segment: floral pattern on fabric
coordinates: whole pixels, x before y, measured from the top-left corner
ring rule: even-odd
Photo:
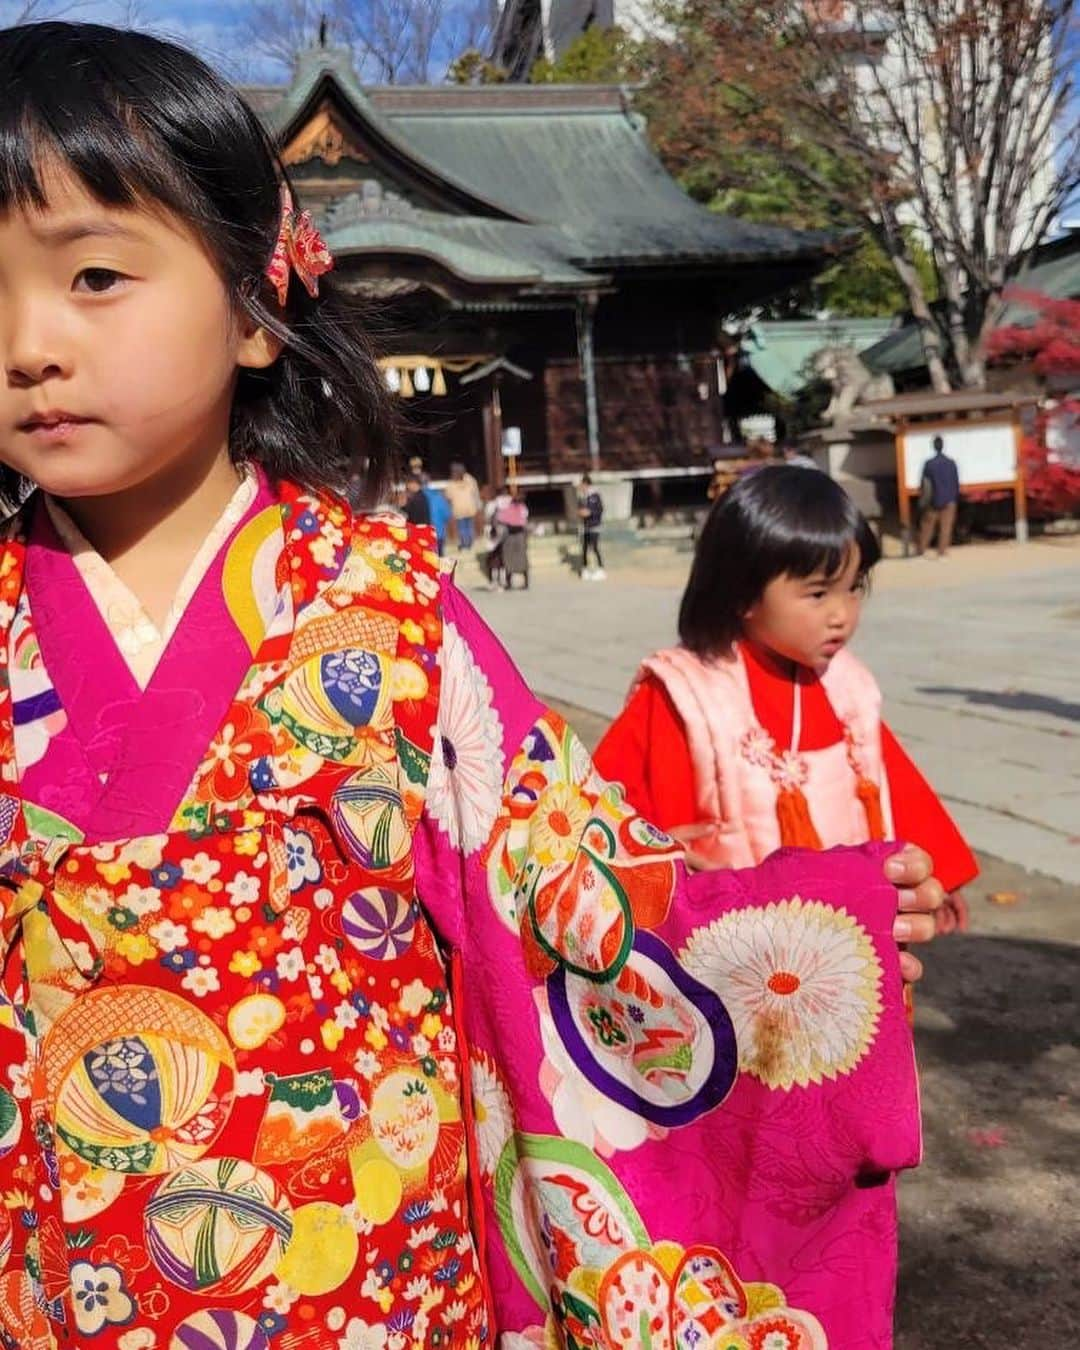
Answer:
[[[804,1087],[851,1071],[870,1047],[881,1010],[880,986],[881,966],[868,936],[853,916],[816,902],[806,903],[797,897],[759,910],[732,913],[693,933],[679,957],[683,965],[723,999],[734,1020],[742,1068],[773,1088]]]
[[[7,954],[0,998],[0,1186],[0,1329],[23,1350],[52,1350],[73,1340],[106,1350],[481,1350],[485,1346],[728,1346],[727,1350],[886,1346],[895,1222],[890,1189],[856,1182],[912,1161],[914,1080],[889,929],[895,897],[880,878],[881,851],[779,859],[754,872],[687,879],[676,846],[597,776],[579,739],[528,694],[505,654],[441,572],[429,536],[284,487],[280,504],[253,514],[234,536],[224,561],[221,593],[248,669],[231,682],[161,825],[132,839],[78,838],[16,793],[9,694],[0,680],[0,754],[9,791],[1,800],[0,942]],[[804,1086],[770,1087],[745,1066],[726,987],[685,959],[694,935],[773,906],[808,943],[831,928],[852,896],[876,966],[877,1017],[843,1065]],[[18,538],[0,559],[0,607],[20,602]],[[812,985],[807,970],[758,960],[760,979]],[[836,1045],[806,1042],[811,1064],[838,1063]]]
[[[443,675],[443,690],[428,787],[427,809],[430,815],[445,831],[452,847],[460,848],[467,857],[486,843],[501,807],[503,772],[500,758],[492,753],[493,746],[502,744],[502,728],[493,704],[493,691],[454,624],[447,622],[440,657]]]
[[[341,506],[294,494],[269,519],[256,515],[232,542],[223,581],[237,624],[256,641],[251,668],[214,736],[170,828],[153,837],[100,842],[34,834],[30,802],[12,818],[3,935],[22,959],[7,961],[0,1045],[19,1095],[0,1090],[0,1182],[7,1200],[0,1256],[18,1283],[0,1286],[0,1332],[18,1344],[48,1350],[66,1337],[111,1350],[222,1346],[267,1350],[280,1339],[315,1350],[353,1344],[478,1347],[489,1338],[488,1295],[471,1232],[462,1047],[444,960],[415,896],[410,839],[422,809],[439,684],[438,562],[429,545],[387,520],[353,522]],[[10,731],[10,700],[5,690],[0,725]],[[19,1138],[34,1139],[37,1151],[15,1153]]]
[[[417,855],[419,894],[454,937],[464,972],[482,972],[483,988],[462,999],[462,1016],[470,1045],[477,1174],[482,1183],[488,1258],[503,1350],[571,1345],[596,1350],[618,1346],[876,1348],[890,1346],[897,1224],[890,1171],[916,1162],[919,1144],[913,1062],[890,931],[896,899],[880,875],[880,849],[842,850],[825,856],[783,852],[755,871],[687,875],[676,844],[637,816],[620,791],[597,776],[586,749],[559,718],[532,699],[506,656],[460,593],[447,584],[444,613],[468,645],[485,685],[471,690],[473,719],[493,708],[503,727],[503,802],[486,846],[464,859],[430,811],[421,821]],[[833,1028],[832,1007],[847,1018]]]
[[[745,1283],[719,1249],[703,1244],[685,1248],[675,1241],[654,1241],[616,1177],[585,1147],[557,1137],[521,1135],[507,1147],[496,1178],[496,1206],[516,1271],[542,1306],[553,1274],[558,1301],[546,1323],[522,1332],[523,1343],[561,1343],[591,1350],[721,1347],[725,1350],[824,1350],[828,1343],[819,1321],[805,1310],[788,1308],[782,1291],[774,1285]],[[547,1232],[529,1223],[530,1197],[539,1192],[545,1210],[559,1216],[557,1226]]]

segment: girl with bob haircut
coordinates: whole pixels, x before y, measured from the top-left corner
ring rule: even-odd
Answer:
[[[888,1339],[889,1282],[873,1261],[855,1303],[849,1264],[807,1258],[859,1244],[873,1227],[861,1175],[910,1163],[917,1152],[917,1113],[899,982],[919,967],[895,942],[929,940],[942,891],[920,849],[790,858],[742,876],[686,875],[680,846],[636,815],[557,716],[538,702],[438,560],[431,531],[345,504],[359,474],[378,501],[391,461],[394,419],[357,304],[333,287],[331,249],[296,200],[272,144],[241,97],[188,52],[148,36],[85,24],[45,23],[0,31],[0,459],[13,513],[0,540],[0,1243],[0,1339],[5,1345],[335,1350],[630,1345],[643,1329],[672,1345],[702,1318],[738,1343],[845,1347],[872,1322]],[[854,893],[867,897],[841,1060],[824,1073],[836,1029],[810,1020],[773,1048],[766,1086],[730,982],[737,946],[724,925],[766,921],[813,865],[819,910],[789,920],[812,946]],[[825,1214],[807,1203],[794,1221],[755,1184],[747,1121],[769,1119],[778,1173],[815,1187],[799,1157],[826,1155],[843,1197]],[[880,1131],[870,1105],[898,1075],[908,1083],[904,1121]],[[681,1163],[673,1176],[666,1136],[675,1131]]]
[[[915,840],[932,852],[946,891],[957,892],[977,875],[977,863],[945,810],[880,717],[881,694],[873,678],[848,649],[880,550],[870,526],[840,485],[821,471],[778,464],[749,472],[716,501],[701,533],[679,614],[680,646],[657,653],[643,663],[626,706],[597,748],[596,763],[646,815],[690,845],[690,860],[704,866],[753,866],[781,847],[824,848],[899,837]],[[943,914],[947,925],[966,913],[961,896]]]

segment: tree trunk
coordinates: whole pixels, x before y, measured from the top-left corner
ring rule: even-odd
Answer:
[[[986,347],[990,336],[996,327],[1005,307],[1001,289],[996,289],[987,294],[984,302],[979,330],[971,345],[967,368],[963,373],[965,385],[969,387],[980,387],[985,384],[986,372]]]
[[[913,317],[918,328],[931,384],[936,393],[949,393],[952,388],[943,356],[941,335],[929,305],[917,270],[906,249],[899,251],[890,251],[891,260],[907,291]]]
[[[905,233],[897,217],[894,205],[878,197],[874,205],[875,209],[867,213],[866,220],[890,259],[907,293],[913,318],[918,328],[930,381],[936,393],[949,393],[952,388],[942,352],[942,336],[928,302],[918,271],[912,258]]]

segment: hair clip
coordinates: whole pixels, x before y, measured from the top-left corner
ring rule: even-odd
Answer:
[[[281,206],[281,220],[277,241],[265,274],[275,289],[281,306],[286,306],[291,270],[295,273],[313,299],[318,295],[318,277],[332,270],[335,260],[307,211],[296,214],[289,186],[283,183],[280,190]]]

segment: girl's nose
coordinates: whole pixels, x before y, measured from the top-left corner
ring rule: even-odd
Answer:
[[[13,354],[6,362],[6,371],[9,384],[19,388],[31,387],[51,379],[63,378],[66,372],[64,361],[44,351],[37,352],[25,349],[17,354]]]
[[[8,335],[4,363],[8,385],[19,388],[31,387],[51,379],[63,378],[70,374],[70,359],[64,355],[54,334],[50,335],[40,323],[35,323],[28,314],[16,321]]]

